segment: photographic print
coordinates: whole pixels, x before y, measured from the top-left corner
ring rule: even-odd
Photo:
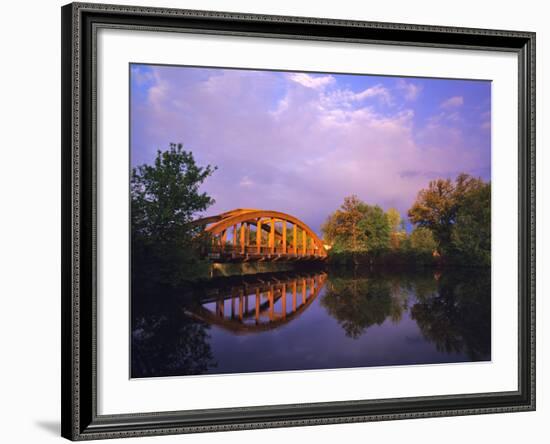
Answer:
[[[141,64],[134,63],[129,66],[130,85],[131,315],[131,378],[459,363],[491,360],[491,82],[483,79],[453,79]]]
[[[534,32],[306,17],[73,3],[62,7],[61,52],[62,231],[61,302],[61,435],[71,440],[98,439],[531,411],[536,407],[535,312],[535,199],[536,70]]]

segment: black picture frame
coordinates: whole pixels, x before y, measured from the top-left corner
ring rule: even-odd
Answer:
[[[526,32],[294,17],[78,3],[62,6],[62,79],[62,376],[62,437],[76,440],[308,425],[524,411],[535,410],[535,33]],[[517,237],[519,248],[519,319],[518,340],[519,378],[517,391],[446,396],[432,396],[383,400],[349,401],[185,411],[155,412],[101,416],[97,414],[96,347],[96,161],[95,38],[98,27],[110,27],[180,32],[191,32],[362,43],[368,43],[513,52],[518,56],[519,76],[519,129],[518,148],[519,170],[519,230]]]

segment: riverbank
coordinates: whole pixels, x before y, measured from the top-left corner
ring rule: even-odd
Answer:
[[[348,267],[359,267],[392,270],[400,270],[424,268],[431,269],[458,268],[490,268],[490,265],[480,264],[474,260],[468,261],[461,257],[435,255],[431,252],[405,251],[400,250],[396,251],[390,250],[372,253],[355,253],[347,252],[333,253],[329,254],[327,261],[328,266],[341,268]]]

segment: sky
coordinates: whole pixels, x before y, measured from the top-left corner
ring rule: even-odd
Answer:
[[[132,64],[130,68],[131,165],[152,164],[158,150],[166,150],[170,143],[182,143],[185,149],[192,152],[199,166],[213,165],[219,168],[200,187],[216,201],[203,215],[211,215],[237,208],[255,208],[281,211],[298,217],[318,233],[327,216],[342,205],[345,196],[354,194],[369,204],[377,204],[386,210],[394,206],[405,218],[419,191],[435,178],[455,178],[461,171],[490,181],[491,175],[491,83],[487,81],[251,70]]]

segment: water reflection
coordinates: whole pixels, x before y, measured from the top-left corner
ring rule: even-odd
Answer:
[[[199,287],[181,289],[135,286],[132,303],[132,376],[136,377],[354,367],[490,360],[491,351],[490,320],[490,275],[488,271],[464,272],[377,274],[357,270],[352,273],[322,270],[317,272],[276,274],[216,280]]]
[[[131,355],[131,376],[135,378],[150,377],[202,374],[212,370],[216,365],[211,352],[209,330],[209,325],[185,316],[180,316],[178,307],[185,303],[173,289],[161,286],[150,288],[133,285],[132,310]]]
[[[491,324],[490,298],[491,292],[489,275],[481,273],[444,273],[430,293],[416,292],[417,301],[411,309],[411,314],[425,337],[436,345],[438,350],[446,353],[457,352],[465,352],[472,361],[488,359],[491,349],[491,338],[490,334]]]
[[[393,302],[390,282],[386,280],[358,277],[354,278],[334,277],[330,282],[326,293],[321,301],[321,305],[327,309],[328,313],[338,321],[344,330],[347,336],[354,338],[361,336],[366,329],[374,324],[381,325],[391,313],[397,321],[402,317],[400,306],[392,309]]]
[[[327,276],[324,272],[314,274],[303,274],[299,275],[289,274],[267,275],[251,282],[245,281],[230,287],[218,287],[204,295],[194,299],[185,309],[186,314],[212,325],[216,325],[226,330],[236,334],[261,332],[274,329],[294,320],[311,305],[323,287]]]

